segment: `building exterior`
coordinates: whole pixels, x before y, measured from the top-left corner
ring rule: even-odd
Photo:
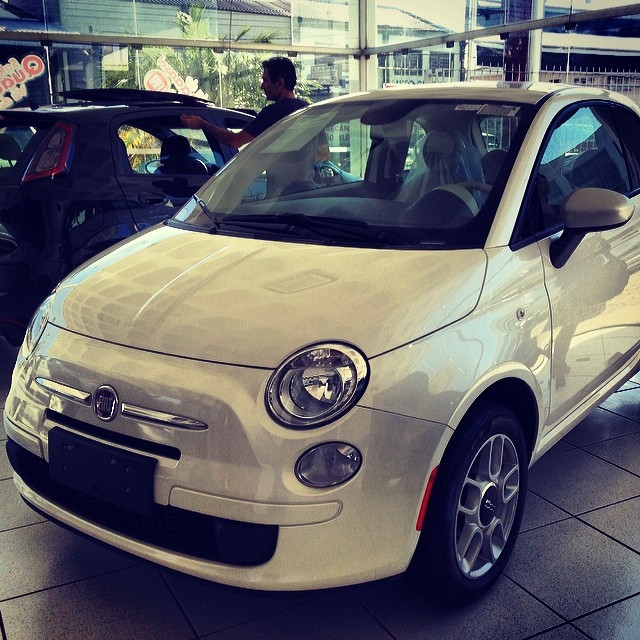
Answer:
[[[293,56],[299,71],[301,93],[314,100],[371,87],[491,77],[524,79],[532,76],[530,33],[526,31],[495,34],[495,28],[537,18],[551,18],[610,4],[602,0],[455,0],[457,8],[464,7],[467,31],[474,37],[455,39],[455,30],[439,22],[447,7],[427,7],[402,0],[264,0],[100,0],[3,0],[0,4],[0,108],[55,101],[60,93],[70,89],[112,86],[164,90],[204,95],[225,106],[259,108],[262,95],[259,89],[260,60],[274,54]],[[585,68],[614,70],[589,81],[627,86],[634,84],[640,58],[640,15],[622,16],[576,23],[569,32],[563,25],[543,29],[540,68],[567,82],[584,82]],[[478,30],[493,29],[493,35],[477,37]]]

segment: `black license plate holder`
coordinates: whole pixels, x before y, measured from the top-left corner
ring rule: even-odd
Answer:
[[[63,485],[105,502],[136,512],[149,515],[153,505],[153,489],[156,464],[156,459],[102,444],[55,426],[48,432],[49,470],[51,479]]]

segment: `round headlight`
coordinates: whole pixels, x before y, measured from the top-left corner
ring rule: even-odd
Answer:
[[[350,409],[361,396],[368,380],[368,366],[364,357],[355,348],[338,344],[323,344],[305,349],[295,354],[280,366],[271,377],[266,390],[266,403],[270,413],[277,421],[288,427],[305,428],[316,427],[330,422]]]

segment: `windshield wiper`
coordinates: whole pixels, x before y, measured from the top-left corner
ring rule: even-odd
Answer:
[[[396,233],[370,226],[367,222],[361,220],[324,216],[309,216],[299,213],[284,212],[275,214],[232,214],[224,216],[220,221],[223,225],[246,226],[258,231],[264,226],[282,225],[281,232],[286,233],[298,232],[302,230],[311,232],[314,236],[335,240],[364,240],[369,242],[374,241],[384,244],[405,245],[409,244],[406,240]],[[296,233],[303,238],[304,234]]]
[[[216,216],[214,212],[210,210],[205,202],[195,193],[191,197],[212,222],[214,226],[209,229],[209,233],[216,233],[219,228],[220,228],[221,220]]]

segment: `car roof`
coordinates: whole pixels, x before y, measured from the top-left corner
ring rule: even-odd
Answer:
[[[455,101],[482,100],[502,101],[503,102],[534,105],[554,95],[561,95],[578,99],[602,98],[628,103],[624,96],[598,88],[555,83],[531,82],[469,81],[471,82],[455,82],[418,85],[397,85],[371,91],[357,93],[332,99],[325,102],[341,101],[382,101],[390,99],[425,100],[451,100]]]
[[[200,108],[214,109],[218,112],[236,115],[255,116],[255,111],[248,109],[233,109],[216,106],[214,102],[196,96],[165,92],[130,89],[79,89],[59,93],[55,96],[64,101],[56,104],[38,105],[32,102],[28,107],[20,107],[5,111],[3,116],[11,113],[21,114],[30,113],[33,118],[34,112],[44,115],[54,114],[58,117],[63,114],[86,113],[100,111],[111,112],[115,110],[132,111],[136,109],[145,110],[156,108],[178,107],[187,109]]]

